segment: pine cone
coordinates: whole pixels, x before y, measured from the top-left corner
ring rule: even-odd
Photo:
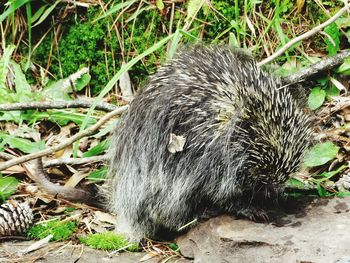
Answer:
[[[23,234],[26,229],[32,225],[33,219],[33,212],[27,203],[8,202],[1,205],[0,208],[0,236],[8,236],[19,235]]]

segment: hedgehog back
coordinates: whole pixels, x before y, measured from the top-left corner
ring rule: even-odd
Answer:
[[[129,110],[123,117],[116,129],[111,150],[111,174],[115,175],[112,186],[111,210],[117,213],[120,227],[132,237],[157,237],[168,231],[173,231],[192,220],[207,208],[218,207],[223,211],[235,213],[243,195],[253,195],[261,189],[266,192],[279,189],[297,169],[307,145],[310,134],[308,117],[299,106],[298,102],[286,88],[282,88],[279,79],[272,77],[260,70],[250,56],[225,47],[190,48],[180,53],[170,62],[161,67],[131,104]],[[184,137],[186,141],[182,151],[172,153],[167,149],[171,134]]]

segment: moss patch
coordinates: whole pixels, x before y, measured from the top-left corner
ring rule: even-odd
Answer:
[[[54,236],[51,240],[55,241],[60,240],[64,240],[69,239],[72,235],[77,229],[77,222],[74,221],[70,222],[60,221],[54,220],[56,221],[52,221],[36,225],[30,228],[26,233],[26,234],[29,238],[36,239],[41,239],[46,237],[51,234]]]
[[[107,250],[116,250],[123,249],[132,252],[137,251],[139,247],[137,243],[131,243],[126,240],[126,238],[113,232],[105,232],[103,233],[91,234],[86,237],[84,237],[80,238],[80,241],[84,244],[91,247],[96,249]]]

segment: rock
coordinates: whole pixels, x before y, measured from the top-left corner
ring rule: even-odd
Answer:
[[[195,262],[211,262],[216,263],[247,262],[251,263],[258,262],[309,263],[314,262],[321,263],[325,262],[344,263],[350,263],[350,197],[342,198],[305,200],[289,203],[284,205],[283,211],[278,211],[274,214],[270,223],[257,223],[247,220],[240,220],[227,215],[216,217],[200,224],[184,235],[178,237],[176,241],[185,257],[190,258]],[[125,252],[109,257],[107,252],[92,249],[82,245],[76,245],[59,242],[51,242],[45,247],[22,256],[20,252],[36,241],[7,241],[0,244],[0,262],[48,262],[52,263],[71,262],[78,260],[78,262],[139,262],[147,257],[145,252],[139,253],[133,253]],[[166,262],[192,262],[185,259],[173,258]],[[160,258],[152,258],[144,262],[159,262]]]
[[[199,225],[176,240],[184,257],[193,258],[195,262],[294,262],[350,262],[350,211],[350,197],[344,198],[316,199],[301,206],[291,214],[274,219],[271,223],[267,224],[238,219],[225,215],[213,218]]]
[[[51,242],[44,247],[27,254],[22,254],[21,252],[35,241],[9,241],[0,243],[0,262],[5,263],[21,262],[25,263],[29,262],[52,263],[77,262],[82,263],[98,262],[113,263],[128,263],[141,262],[154,263],[161,262],[162,258],[161,256],[155,257],[149,257],[146,252],[122,252],[108,256],[108,252],[90,248],[84,245],[75,245],[70,242]],[[167,259],[169,263],[175,262],[182,263],[187,263],[191,261],[176,257]],[[164,261],[167,258],[163,258]]]
[[[147,253],[135,253],[125,252],[109,257],[107,252],[94,249],[81,245],[77,245],[67,244],[63,242],[52,242],[45,247],[28,254],[22,254],[23,249],[31,245],[35,241],[22,241],[18,242],[14,241],[8,241],[0,244],[0,262],[33,262],[50,263],[77,262],[85,263],[92,262],[111,262],[109,263],[118,262],[129,263],[138,262]],[[156,262],[155,258],[146,262]]]

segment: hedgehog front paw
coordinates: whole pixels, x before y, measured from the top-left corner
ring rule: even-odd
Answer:
[[[248,218],[248,219],[253,221],[256,222],[261,222],[268,223],[269,221],[269,217],[265,210],[264,210],[260,208],[252,207],[248,207],[250,208],[245,208],[238,211],[237,212],[237,216],[240,217]]]

